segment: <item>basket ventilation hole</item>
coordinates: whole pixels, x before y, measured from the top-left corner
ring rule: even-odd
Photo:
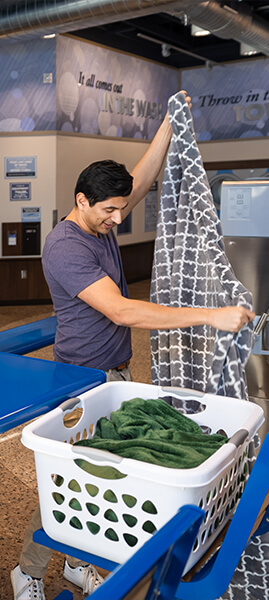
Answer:
[[[57,474],[51,474],[51,476],[52,480],[57,487],[60,487],[64,482],[64,478],[61,476]]]
[[[83,440],[87,439],[87,431],[85,428],[83,431],[82,438]]]
[[[224,486],[224,482],[222,478],[219,483],[219,493],[223,493],[222,492]]]
[[[112,541],[119,541],[119,539],[117,533],[111,528],[110,528],[106,530],[105,534],[104,534],[106,538]]]
[[[118,522],[118,518],[116,514],[112,509],[109,509],[105,511],[104,516],[107,520],[114,522]]]
[[[204,519],[204,523],[207,523],[209,516],[209,511],[206,511],[206,513]]]
[[[137,499],[136,498],[132,496],[127,494],[123,494],[122,497],[122,498],[124,502],[128,508],[132,508],[137,503]]]
[[[202,533],[201,538],[201,543],[203,544],[205,543],[207,531],[205,529]]]
[[[220,497],[217,503],[217,509],[218,511],[222,503],[222,499]]]
[[[91,484],[85,484],[86,491],[88,492],[90,496],[94,497],[98,494],[99,490],[100,489],[96,486]]]
[[[128,534],[123,534],[123,536],[127,544],[131,547],[135,546],[137,544],[138,540],[135,536]]]
[[[157,514],[157,510],[154,504],[149,500],[148,500],[144,502],[142,506],[142,510],[148,513],[153,514]]]
[[[217,495],[217,490],[215,486],[213,493],[213,497],[212,495],[213,501],[215,499]]]
[[[214,529],[216,530],[218,528],[220,521],[219,517],[217,517],[214,523]]]
[[[86,522],[86,524],[90,532],[94,535],[96,535],[100,530],[100,526],[98,524],[91,522]]]
[[[69,441],[69,442],[72,446],[74,444],[74,440],[72,436],[71,437]]]
[[[82,509],[81,505],[77,499],[76,498],[72,498],[69,503],[70,508],[72,508],[74,510],[81,511]]]
[[[74,479],[72,479],[68,484],[68,488],[75,492],[81,492],[81,488],[78,482]]]
[[[106,490],[103,496],[104,499],[109,502],[113,503],[117,503],[118,501],[118,500],[115,494],[112,490]]]
[[[76,437],[76,442],[80,441],[81,434],[79,433],[81,432],[77,432]]]
[[[233,479],[234,473],[234,469],[233,467],[230,471],[230,481],[234,480]]]
[[[202,510],[203,509],[204,503],[204,501],[202,497],[199,502],[199,506]]]
[[[196,552],[198,548],[199,544],[198,545],[198,540],[196,537],[196,539],[193,546],[193,552]]]
[[[226,502],[227,498],[227,494],[226,491],[223,497],[222,504],[224,505]]]
[[[156,528],[154,524],[150,521],[145,521],[142,527],[142,529],[148,533],[153,534],[156,530]]]
[[[90,435],[93,435],[94,428],[94,424],[91,424],[89,427],[89,431]]]
[[[224,487],[227,487],[228,485],[229,480],[228,479],[228,475],[226,474],[224,483]]]
[[[207,493],[206,500],[207,505],[210,503],[212,495],[212,492],[210,491]]]
[[[132,515],[124,514],[122,515],[125,522],[129,527],[133,527],[135,526],[137,522],[137,518]]]
[[[55,493],[52,493],[52,496],[55,502],[59,505],[60,505],[64,502],[65,498],[63,495],[57,492],[53,492]]]
[[[80,521],[77,517],[72,517],[69,522],[70,524],[73,528],[81,530],[83,527]]]
[[[210,538],[212,534],[212,525],[210,525],[208,532],[208,538]]]
[[[86,503],[86,507],[90,514],[94,516],[98,513],[100,509],[96,504],[90,503]]]
[[[65,520],[66,516],[65,514],[60,511],[54,510],[53,513],[54,518],[55,518],[58,523],[62,523]]]
[[[83,409],[81,408],[76,407],[73,411],[64,415],[63,420],[64,425],[66,428],[70,428],[75,426],[76,425],[77,425],[80,420],[83,413]]]
[[[212,508],[210,516],[212,518],[215,512],[215,505],[213,505]]]

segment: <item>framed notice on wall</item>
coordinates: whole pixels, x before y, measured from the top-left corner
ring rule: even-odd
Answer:
[[[26,156],[24,157],[5,157],[5,178],[16,178],[31,177],[36,178],[36,156]]]
[[[31,183],[27,183],[21,182],[23,183],[10,183],[10,201],[26,201],[31,200]]]

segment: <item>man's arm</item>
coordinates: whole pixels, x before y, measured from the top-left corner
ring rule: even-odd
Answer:
[[[133,182],[133,189],[128,199],[128,207],[122,212],[123,220],[132,209],[144,198],[155,181],[159,174],[168,149],[172,134],[172,130],[167,111],[165,117],[150,145],[145,154],[135,167],[131,173],[134,179]],[[187,92],[183,91],[185,93],[186,99],[191,108],[191,99],[187,94]]]
[[[172,329],[181,328],[198,325],[210,325],[217,329],[228,331],[235,332],[242,328],[248,322],[253,320],[255,314],[251,311],[243,307],[228,307],[213,309],[185,307],[180,308],[168,307],[144,301],[128,299],[122,296],[120,291],[116,284],[107,276],[101,279],[84,289],[78,296],[79,298],[104,315],[117,325],[127,326],[144,329]]]

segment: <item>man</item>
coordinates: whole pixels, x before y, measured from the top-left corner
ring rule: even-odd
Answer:
[[[207,324],[219,329],[237,331],[254,318],[254,313],[242,307],[227,307],[219,309],[191,308],[177,308],[129,299],[118,246],[112,228],[119,224],[147,193],[159,173],[170,142],[172,131],[167,114],[146,153],[129,175],[124,165],[108,160],[96,162],[84,169],[78,179],[75,190],[75,204],[72,210],[52,231],[47,237],[43,253],[43,270],[50,289],[58,324],[54,348],[55,360],[105,370],[108,380],[131,380],[129,364],[132,354],[130,328],[135,327],[146,329],[170,329]],[[52,552],[32,541],[32,534],[40,525],[40,513],[36,511],[28,528],[19,565],[11,573],[15,600],[26,600],[31,598],[29,590],[34,589],[36,600],[45,600],[42,579]],[[102,581],[92,566],[68,557],[65,563],[64,576],[84,589],[85,593],[90,593]]]

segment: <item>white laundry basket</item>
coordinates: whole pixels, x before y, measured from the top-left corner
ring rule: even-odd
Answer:
[[[161,527],[185,504],[199,505],[206,513],[186,569],[191,568],[209,547],[230,517],[243,490],[248,474],[248,451],[250,441],[264,420],[262,408],[250,402],[177,388],[155,386],[131,382],[107,382],[83,394],[79,398],[70,400],[25,427],[22,433],[22,443],[35,452],[36,467],[42,522],[45,531],[53,539],[119,563],[126,561],[155,531]],[[221,428],[232,439],[199,466],[191,469],[172,469],[121,457],[105,451],[79,446],[73,446],[73,442],[92,436],[98,419],[118,409],[122,402],[137,397],[145,399],[168,397],[173,398],[173,404],[202,427],[207,427],[214,434]],[[78,423],[71,425],[67,421],[71,414]],[[194,407],[198,412],[193,413]]]

